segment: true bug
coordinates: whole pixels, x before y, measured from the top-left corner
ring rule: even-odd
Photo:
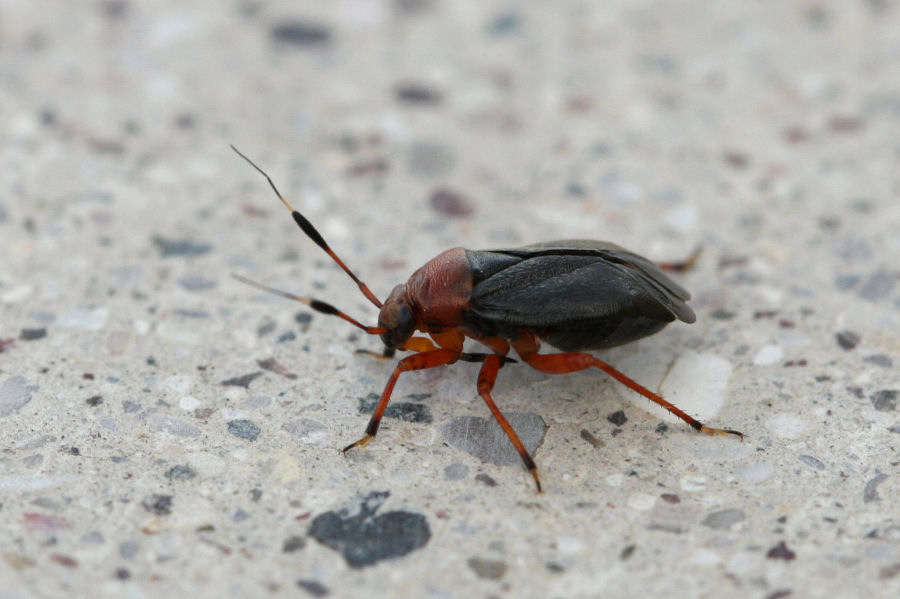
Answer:
[[[283,198],[269,175],[232,145],[232,149],[264,177],[302,231],[337,263],[358,286],[365,297],[380,310],[377,326],[366,326],[329,303],[276,290],[235,274],[235,278],[257,288],[304,303],[319,312],[337,316],[370,334],[379,334],[385,346],[384,356],[392,356],[397,349],[415,352],[399,361],[388,380],[362,438],[344,447],[343,452],[370,442],[376,434],[395,385],[402,372],[432,368],[462,360],[482,363],[477,382],[477,390],[521,457],[540,491],[542,486],[533,459],[490,395],[499,370],[506,362],[517,362],[506,355],[512,347],[523,362],[544,373],[561,374],[596,367],[676,416],[698,431],[711,434],[733,434],[743,439],[743,434],[735,430],[710,428],[598,358],[581,350],[606,348],[626,343],[655,333],[676,319],[693,324],[696,315],[686,303],[691,295],[662,271],[686,269],[697,255],[684,262],[656,264],[613,243],[587,240],[566,240],[532,244],[520,248],[474,251],[458,247],[443,252],[413,273],[407,282],[396,286],[383,304],[332,250],[312,224]],[[463,353],[463,341],[468,337],[486,346],[492,353]],[[538,354],[540,340],[561,349],[562,353]]]

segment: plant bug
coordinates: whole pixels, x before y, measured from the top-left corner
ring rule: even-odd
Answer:
[[[380,310],[377,327],[365,325],[326,302],[280,291],[235,274],[235,278],[254,287],[303,303],[321,313],[338,316],[369,334],[379,334],[385,346],[384,357],[393,356],[396,350],[415,352],[398,361],[377,403],[363,437],[343,448],[344,452],[370,442],[376,434],[400,373],[437,367],[461,360],[482,363],[477,382],[478,392],[520,456],[540,492],[541,484],[534,460],[490,395],[501,367],[515,360],[506,356],[513,348],[522,362],[546,374],[564,374],[595,367],[673,414],[701,433],[743,435],[739,431],[708,427],[671,403],[584,350],[606,348],[627,343],[655,333],[674,320],[693,324],[696,315],[686,303],[691,295],[663,272],[686,270],[696,258],[697,252],[685,262],[656,264],[613,243],[587,240],[566,240],[538,243],[518,248],[474,251],[459,247],[446,250],[415,271],[407,282],[396,286],[382,303],[333,251],[313,225],[284,199],[269,175],[232,145],[231,149],[262,174],[301,230],[342,268],[358,286],[365,297]],[[463,353],[464,339],[471,338],[491,349],[490,353]],[[546,354],[537,353],[542,340],[563,352]]]

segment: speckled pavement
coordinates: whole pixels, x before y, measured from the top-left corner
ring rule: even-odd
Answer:
[[[896,1],[742,3],[670,2],[457,2],[426,0],[309,2],[19,1],[0,1],[0,531],[0,599],[59,597],[749,597],[897,597],[900,587],[900,7]],[[454,246],[480,249],[567,238],[609,239],[657,260],[676,260],[703,246],[698,265],[677,279],[693,292],[698,321],[598,355],[711,425],[739,429],[746,440],[698,435],[598,371],[551,377],[514,363],[502,368],[493,396],[534,452],[545,490],[541,494],[499,435],[474,387],[479,365],[463,363],[400,377],[391,409],[375,441],[344,456],[338,449],[359,438],[393,364],[356,351],[379,351],[380,342],[344,322],[240,283],[230,273],[333,303],[370,325],[377,314],[354,285],[294,224],[262,178],[228,148],[231,142],[259,163],[380,298],[436,253]]]

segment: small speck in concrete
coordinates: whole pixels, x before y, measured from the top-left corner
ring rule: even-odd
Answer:
[[[623,410],[619,410],[608,415],[607,418],[608,421],[613,424],[620,427],[626,423],[628,420]]]
[[[787,547],[785,541],[781,541],[767,552],[766,557],[770,559],[778,559],[788,561],[794,560],[796,556],[795,552]]]
[[[188,480],[196,477],[197,473],[193,469],[186,465],[176,465],[165,472],[164,476],[172,480]]]
[[[728,529],[733,525],[744,520],[746,516],[743,510],[732,508],[713,512],[705,517],[701,524],[714,529]]]
[[[161,432],[183,437],[196,437],[200,436],[200,429],[183,420],[161,414],[156,414],[151,417],[149,425],[150,430],[156,432]],[[126,405],[126,412],[128,411]]]
[[[853,349],[857,346],[861,339],[860,335],[852,331],[847,330],[836,333],[836,340],[839,346],[843,349],[849,351]]]
[[[459,192],[446,188],[439,188],[432,192],[429,201],[430,206],[439,214],[452,218],[462,218],[469,217],[474,211],[471,200]]]
[[[331,38],[331,33],[328,28],[316,23],[300,21],[284,21],[273,26],[270,31],[270,35],[274,41],[299,48],[304,48],[321,46],[327,44]]]
[[[460,480],[464,478],[468,475],[469,469],[467,465],[458,462],[454,462],[444,468],[444,476],[445,480]]]
[[[301,579],[296,582],[298,587],[306,591],[310,595],[315,598],[324,597],[329,594],[329,589],[317,581],[311,580],[305,580]]]
[[[484,473],[480,473],[475,476],[475,481],[483,484],[488,487],[496,487],[498,484],[496,480],[490,476]]]
[[[245,388],[249,388],[251,382],[263,374],[260,370],[255,372],[223,380],[220,384],[226,386],[236,386]]]
[[[228,431],[232,434],[240,438],[246,439],[250,441],[254,441],[259,437],[261,430],[256,424],[249,420],[244,419],[230,420],[227,424]]]
[[[507,564],[501,560],[494,560],[477,557],[473,557],[468,559],[467,563],[469,567],[479,578],[491,580],[498,580],[502,578],[506,572],[507,568]]]
[[[897,281],[897,276],[893,273],[880,271],[871,275],[863,284],[858,293],[861,298],[872,301],[878,301],[887,297],[892,293]]]
[[[885,473],[877,472],[876,476],[869,480],[865,486],[863,496],[864,503],[868,503],[875,502],[880,500],[877,490],[878,485],[879,485],[889,477]]]
[[[212,249],[211,245],[204,243],[199,243],[189,240],[179,240],[169,239],[158,235],[153,237],[153,244],[159,249],[161,257],[184,256],[199,256],[207,253]]]
[[[217,281],[200,275],[185,275],[177,280],[178,285],[185,290],[195,292],[208,290],[217,287],[218,285]]]
[[[894,411],[896,410],[899,391],[894,389],[884,389],[875,392],[869,396],[875,410],[883,412]]]
[[[893,361],[888,355],[879,353],[868,356],[863,359],[864,362],[885,368],[893,368]]]
[[[599,439],[586,429],[582,429],[580,432],[580,437],[587,442],[596,449],[604,447],[605,443]]]
[[[813,468],[817,470],[825,470],[826,467],[824,463],[817,458],[809,455],[802,454],[798,456],[798,459]]]
[[[23,328],[20,334],[20,339],[26,341],[31,341],[41,339],[47,336],[47,328]]]
[[[27,404],[39,387],[36,385],[30,385],[27,379],[22,376],[14,376],[6,379],[0,386],[0,417],[8,416]]]
[[[287,538],[284,542],[282,547],[282,551],[286,553],[291,553],[303,549],[306,545],[306,539],[303,537],[294,535]]]
[[[157,515],[171,515],[173,499],[171,495],[166,495],[154,494],[142,502],[143,507],[150,512]]]

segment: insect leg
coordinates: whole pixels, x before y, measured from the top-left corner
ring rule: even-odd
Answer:
[[[366,428],[365,435],[360,439],[344,448],[343,452],[366,444],[376,435],[385,410],[388,404],[395,385],[401,373],[406,371],[427,369],[455,362],[459,356],[459,352],[451,349],[436,349],[436,350],[410,355],[400,360],[392,373],[378,402],[371,418]]]
[[[490,395],[495,383],[499,369],[502,365],[504,357],[496,354],[489,354],[484,357],[482,366],[479,372],[477,386],[478,392],[485,402],[492,414],[519,454],[525,466],[533,477],[537,487],[537,491],[541,492],[541,486],[535,462],[513,428],[497,406]]]
[[[734,430],[709,427],[692,417],[676,406],[609,365],[590,354],[577,352],[552,354],[539,354],[526,351],[524,355],[519,354],[525,362],[537,370],[550,374],[564,374],[582,370],[592,367],[598,368],[633,390],[665,409],[688,424],[697,431],[709,434],[729,434],[738,436],[743,440],[744,434]]]

